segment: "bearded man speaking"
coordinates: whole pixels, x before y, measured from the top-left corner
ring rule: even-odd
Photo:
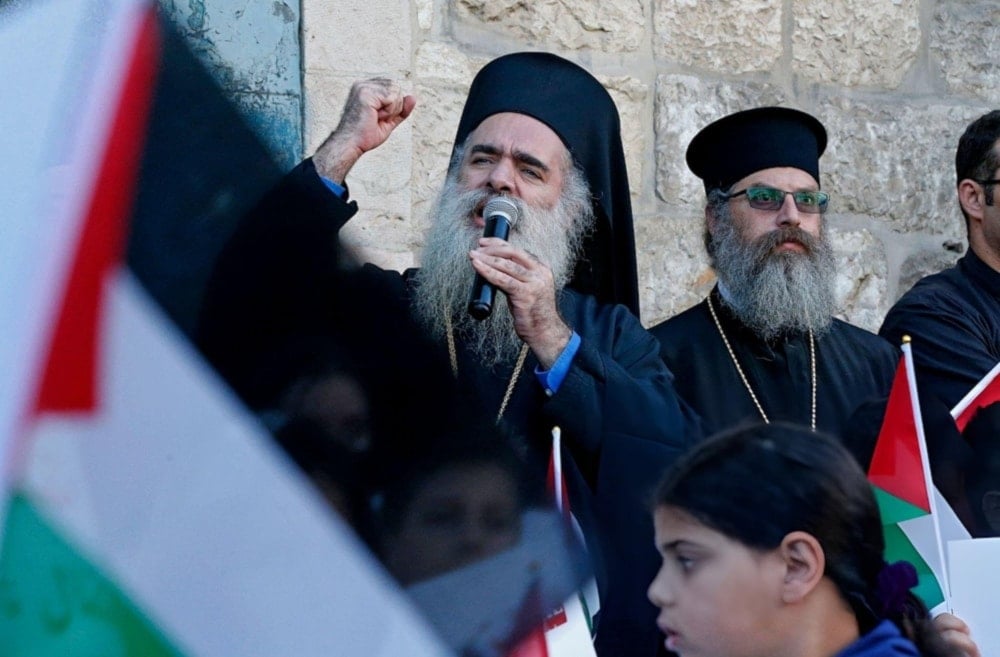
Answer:
[[[811,115],[788,108],[766,107],[735,113],[706,126],[690,143],[686,157],[690,170],[703,180],[707,196],[705,244],[719,282],[704,302],[650,329],[661,342],[661,356],[677,378],[678,394],[700,415],[707,435],[746,421],[785,421],[839,435],[861,402],[887,396],[898,359],[897,351],[881,338],[833,317],[836,311],[834,290],[835,262],[823,224],[831,195],[820,189],[819,160],[828,139],[823,125]]]
[[[400,273],[366,265],[351,281],[353,304],[343,302],[344,277],[334,275],[336,233],[358,208],[347,200],[345,177],[360,156],[381,145],[417,104],[387,79],[366,80],[352,86],[340,123],[314,156],[292,171],[279,191],[241,229],[220,261],[205,307],[201,344],[214,363],[253,405],[274,396],[254,385],[274,379],[272,370],[248,364],[247,353],[275,351],[262,343],[354,330],[369,339],[366,357],[390,364],[375,375],[381,379],[418,358],[450,370],[466,403],[513,430],[540,464],[548,463],[553,425],[561,427],[570,499],[597,565],[601,607],[597,628],[597,650],[606,655],[653,655],[660,643],[645,588],[658,567],[645,495],[668,463],[690,443],[697,428],[689,425],[653,338],[640,325],[631,205],[617,110],[607,91],[584,68],[546,53],[517,53],[493,60],[474,78],[460,122],[446,181],[433,210],[420,269]],[[518,216],[507,239],[483,236],[486,203],[497,196],[511,201]],[[490,316],[480,322],[467,311],[476,273],[499,291]],[[432,356],[396,346],[413,329],[428,338]],[[420,394],[427,394],[429,375],[411,367]],[[421,437],[403,434],[411,450]]]

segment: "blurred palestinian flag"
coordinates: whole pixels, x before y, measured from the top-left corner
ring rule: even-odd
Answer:
[[[438,655],[448,654],[360,544],[197,355],[183,333],[190,330],[211,260],[237,218],[278,175],[264,151],[150,4],[133,0],[45,0],[8,15],[0,31],[0,77],[6,89],[0,123],[0,234],[0,336],[0,494],[0,642],[5,656],[194,655]],[[193,253],[187,234],[203,236]],[[183,255],[184,267],[165,266]]]

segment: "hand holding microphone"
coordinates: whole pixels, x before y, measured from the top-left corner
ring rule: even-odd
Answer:
[[[487,238],[494,237],[507,240],[511,228],[517,221],[519,217],[519,210],[517,205],[507,197],[498,196],[489,200],[484,207],[483,214],[485,221],[485,225],[483,237]],[[472,317],[478,320],[483,320],[491,314],[496,293],[496,287],[484,279],[478,272],[475,277],[468,307],[468,311]]]

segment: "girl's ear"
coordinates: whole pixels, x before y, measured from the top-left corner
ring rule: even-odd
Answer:
[[[785,536],[778,548],[784,564],[785,572],[782,588],[782,600],[790,604],[801,601],[820,583],[825,571],[825,555],[821,546],[816,538],[810,534],[802,531],[794,531]]]

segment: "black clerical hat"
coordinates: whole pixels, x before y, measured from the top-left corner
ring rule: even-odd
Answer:
[[[727,189],[735,182],[754,172],[773,167],[794,167],[809,173],[819,183],[819,159],[826,147],[827,135],[823,126],[815,117],[800,111],[783,107],[763,107],[735,113],[718,120],[703,128],[692,140],[687,150],[686,158],[689,169],[704,181],[706,191],[715,188]]]
[[[455,145],[462,145],[468,136],[485,118],[501,112],[515,112],[530,116],[546,124],[560,137],[585,175],[591,192],[597,221],[594,232],[585,239],[583,252],[569,285],[606,303],[623,303],[638,315],[638,288],[632,211],[617,108],[605,88],[586,70],[574,63],[550,53],[522,52],[502,56],[488,63],[473,80],[458,128]]]

